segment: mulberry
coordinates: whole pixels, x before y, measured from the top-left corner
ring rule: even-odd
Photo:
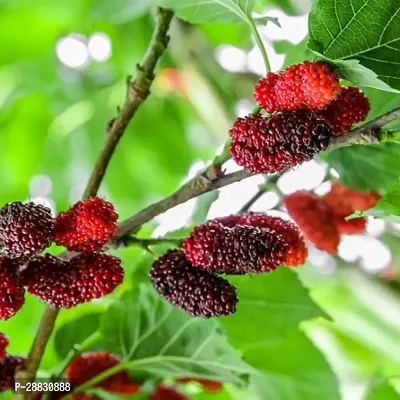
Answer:
[[[328,105],[326,109],[319,112],[318,116],[328,123],[331,126],[333,135],[338,136],[344,135],[351,129],[354,124],[364,121],[370,109],[370,103],[367,97],[357,87],[344,87],[337,98],[333,102]]]
[[[9,343],[8,339],[6,338],[4,334],[0,332],[0,361],[6,354],[6,349]]]
[[[195,382],[201,385],[205,391],[215,393],[221,391],[222,387],[223,387],[222,383],[217,381],[206,379],[187,377],[189,378],[179,378],[178,377],[177,382],[184,383]]]
[[[0,392],[8,390],[14,390],[15,386],[15,381],[14,377],[17,369],[19,367],[24,363],[24,359],[20,357],[10,356],[12,355],[7,355],[0,360]]]
[[[320,120],[312,114],[299,111],[297,112],[285,113],[266,118],[259,115],[251,115],[245,118],[238,118],[229,132],[232,139],[230,150],[232,156],[236,163],[253,173],[272,173],[283,171],[312,159],[315,155],[328,147],[331,136],[331,129],[324,121]]]
[[[66,212],[60,213],[56,219],[55,228],[55,242],[59,245],[65,246],[68,250],[75,251],[95,251],[100,249],[112,236],[116,232],[118,215],[111,203],[101,198],[98,197],[87,200],[78,202]]]
[[[336,252],[339,244],[340,238],[333,211],[329,205],[324,200],[309,192],[296,192],[284,198],[284,203],[289,214],[293,219],[308,240],[314,244],[318,249],[326,251],[331,254]]]
[[[363,217],[359,218],[355,218],[350,220],[346,220],[344,216],[336,215],[335,214],[335,218],[339,233],[344,234],[349,234],[347,235],[363,233],[364,232],[366,228],[366,224],[367,220]]]
[[[19,267],[17,263],[13,260],[0,256],[0,320],[6,320],[14,316],[19,309],[24,305],[24,289],[22,280],[18,269]]]
[[[69,308],[77,305],[108,294],[112,292],[123,280],[124,273],[118,258],[109,255],[98,253],[82,253],[68,261],[62,260],[49,254],[38,257],[30,262],[24,273],[24,282],[31,294],[35,295],[55,307]]]
[[[288,221],[286,221],[281,218],[268,215],[264,213],[253,213],[251,212],[241,216],[240,223],[259,228],[266,228],[275,231],[282,236],[289,247],[288,255],[285,261],[284,260],[282,265],[294,267],[304,264],[308,254],[306,244],[299,230],[296,225]]]
[[[54,221],[52,217],[50,209],[41,205],[38,205],[31,202],[25,204],[21,202],[7,203],[0,211],[0,243],[2,243],[4,254],[10,258],[21,258],[26,259],[36,254],[41,252],[50,245],[54,237]]]
[[[151,281],[156,291],[170,303],[181,308],[188,313],[194,316],[210,317],[227,315],[235,312],[238,300],[235,289],[229,282],[206,271],[200,268],[194,268],[191,263],[187,260],[183,252],[178,250],[169,250],[168,252],[153,263],[150,272]]]
[[[184,251],[188,259],[192,262],[194,266],[203,268],[211,272],[233,274],[256,273],[268,272],[277,268],[282,262],[286,260],[289,248],[283,237],[275,231],[242,225],[238,225],[231,228],[223,226],[220,222],[210,221],[206,224],[196,227],[188,238],[184,240],[183,245]]]
[[[174,388],[163,384],[159,384],[156,388],[152,395],[147,399],[150,400],[190,400],[187,396],[179,392]]]
[[[80,393],[69,396],[68,395],[68,400],[102,400],[100,397],[94,394],[93,394]]]
[[[305,61],[304,63],[293,65],[280,72],[279,75],[271,74],[267,74],[266,78],[262,78],[255,87],[254,98],[267,112],[302,110],[318,110],[323,109],[336,98],[340,90],[339,80],[337,74],[331,70],[329,66],[321,61],[315,62],[311,62]]]
[[[95,352],[93,353],[85,353],[72,361],[67,368],[66,373],[66,377],[73,387],[78,387],[96,376],[113,367],[120,364],[119,358],[107,352]],[[108,392],[124,396],[132,395],[140,391],[140,386],[133,382],[126,370],[121,370],[94,385],[94,387],[102,389]]]

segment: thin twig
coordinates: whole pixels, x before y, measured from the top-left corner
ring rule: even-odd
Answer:
[[[167,47],[169,37],[167,34],[173,14],[170,10],[159,9],[156,15],[156,24],[150,44],[148,47],[142,63],[136,67],[136,78],[132,81],[128,78],[128,84],[125,102],[117,117],[112,123],[105,140],[104,146],[99,156],[83,196],[83,198],[89,198],[96,195],[112,156],[130,121],[139,107],[146,99],[150,93],[150,88],[154,78],[154,71],[158,61]]]
[[[96,195],[112,156],[118,143],[139,106],[144,102],[150,93],[150,89],[154,76],[154,70],[167,45],[169,40],[168,31],[173,14],[170,10],[158,9],[155,19],[156,20],[153,34],[145,55],[141,64],[136,67],[137,73],[134,81],[128,80],[128,86],[125,102],[118,115],[109,127],[103,149],[100,153],[89,180],[82,199],[87,199]],[[24,379],[30,381],[34,380],[46,347],[54,328],[59,309],[48,307],[43,316],[31,349],[25,363],[24,368],[17,372],[16,379]],[[15,400],[25,400],[30,398],[30,394],[22,392],[15,396]]]

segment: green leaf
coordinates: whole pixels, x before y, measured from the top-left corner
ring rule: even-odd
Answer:
[[[400,223],[400,184],[398,184],[388,191],[377,203],[373,208],[364,212],[360,211],[357,211],[348,217],[347,219],[351,219],[366,216],[372,216],[377,218],[386,220],[397,223]]]
[[[56,352],[61,359],[65,358],[73,347],[73,346],[81,343],[89,336],[97,331],[101,314],[99,313],[93,313],[91,314],[87,314],[67,322],[60,327],[56,332],[54,339],[54,344]]]
[[[275,17],[263,16],[265,17],[261,17],[254,19],[254,21],[257,26],[260,25],[265,25],[269,22],[270,22],[281,28],[281,26],[279,22],[279,19]]]
[[[251,386],[260,400],[270,399],[277,400],[339,400],[340,396],[338,390],[336,379],[330,367],[327,362],[319,351],[307,337],[304,333],[297,331],[278,343],[267,343],[256,346],[248,352],[255,353],[253,357],[258,357],[260,361],[261,376],[252,376],[250,380]]]
[[[324,158],[331,167],[337,170],[344,185],[351,187],[358,190],[376,190],[383,189],[397,182],[400,174],[400,159],[399,155],[400,149],[400,144],[394,143],[380,143],[382,144],[364,145],[355,145],[348,147],[336,149],[327,153]]]
[[[120,24],[128,22],[145,14],[152,5],[153,1],[151,0],[114,0],[111,2],[108,0],[99,0],[95,2],[92,15],[93,19],[107,21],[114,24]]]
[[[150,285],[142,284],[138,290],[128,292],[118,301],[112,305],[104,316],[101,326],[102,339],[106,349],[115,354],[119,354],[123,359],[129,362],[128,367],[135,373],[150,373],[162,378],[169,377],[195,376],[218,380],[222,382],[243,383],[244,377],[255,372],[253,368],[242,361],[238,353],[229,345],[217,319],[208,320],[191,317],[178,308],[172,306],[163,300]]]
[[[218,199],[219,195],[219,191],[213,191],[203,195],[196,199],[196,206],[195,210],[193,214],[192,221],[194,225],[198,225],[203,224],[206,220],[210,208],[214,202]]]
[[[255,0],[156,0],[156,3],[160,6],[174,10],[179,17],[191,23],[219,22],[230,23],[247,23],[253,9]]]
[[[259,343],[265,343],[266,341],[279,339],[289,332],[297,329],[300,322],[324,314],[308,296],[308,292],[302,285],[293,271],[286,267],[282,267],[270,273],[254,276],[242,276],[230,278],[231,283],[237,287],[240,300],[239,300],[236,314],[220,320],[226,329],[229,340],[237,349],[243,351],[250,346],[255,346]],[[246,356],[246,360],[253,365],[259,362]]]
[[[398,400],[400,399],[400,395],[390,386],[389,386],[388,382],[382,382],[376,385],[375,385],[370,389],[365,398],[365,400]]]
[[[309,18],[309,33],[312,43],[311,47],[330,60],[346,60],[353,59],[357,60],[365,67],[376,73],[380,79],[393,88],[400,89],[400,32],[399,28],[400,20],[400,2],[391,0],[318,0],[311,11]]]

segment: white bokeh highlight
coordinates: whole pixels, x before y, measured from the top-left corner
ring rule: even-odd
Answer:
[[[89,60],[89,54],[87,46],[87,42],[86,38],[82,35],[74,33],[59,39],[56,44],[56,54],[61,63],[70,68],[75,69],[82,69],[88,64]]]
[[[102,32],[95,32],[89,37],[88,44],[88,50],[90,58],[96,61],[101,62],[107,61],[111,57],[112,53],[112,44],[110,39],[108,35]]]

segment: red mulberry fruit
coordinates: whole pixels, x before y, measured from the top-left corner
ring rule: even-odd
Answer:
[[[363,217],[351,219],[350,220],[346,220],[344,216],[336,215],[335,214],[335,218],[338,229],[341,234],[349,234],[347,235],[355,234],[359,234],[365,232],[367,219]]]
[[[66,373],[66,377],[73,387],[78,387],[96,376],[113,367],[120,364],[119,358],[107,352],[95,352],[93,353],[85,353],[72,361],[67,368]],[[121,370],[94,385],[94,387],[103,389],[108,392],[124,396],[132,395],[140,391],[140,386],[133,382],[126,370]]]
[[[229,132],[232,139],[230,150],[232,156],[237,164],[254,173],[273,173],[286,170],[311,159],[318,153],[326,149],[330,143],[331,129],[324,121],[320,120],[312,114],[298,111],[298,112],[285,113],[267,118],[257,115],[251,115],[245,118],[238,118]]]
[[[330,207],[324,200],[309,192],[297,192],[285,197],[284,202],[288,212],[308,240],[314,244],[318,249],[326,251],[332,254],[336,252],[339,244],[340,238],[333,211]]]
[[[319,112],[318,116],[328,123],[331,126],[333,135],[338,136],[344,135],[351,129],[354,124],[364,121],[370,109],[370,103],[367,97],[357,87],[344,87],[337,98],[333,102],[328,105],[326,109]]]
[[[261,79],[256,86],[254,96],[255,100],[268,112],[280,111],[307,110],[318,110],[323,109],[336,98],[340,90],[339,80],[337,74],[331,70],[329,66],[321,61],[315,62],[311,62],[305,61],[304,63],[293,65],[280,72],[278,76],[268,74],[266,78]]]
[[[118,258],[109,255],[98,253],[82,253],[68,261],[62,260],[49,254],[38,257],[30,262],[27,268],[24,272],[24,281],[30,293],[37,296],[54,307],[58,307],[69,308],[77,305],[108,294],[112,292],[123,280],[124,273]]]
[[[256,86],[254,90],[254,98],[257,103],[265,110],[269,113],[276,112],[274,111],[280,110],[280,106],[275,99],[276,97],[274,87],[279,76],[278,74],[272,72],[268,72],[265,78],[260,79]]]
[[[216,381],[207,379],[195,378],[187,377],[189,378],[181,378],[177,379],[177,382],[184,383],[195,382],[201,385],[205,391],[214,393],[219,392],[222,388],[223,386],[221,382]]]
[[[286,260],[289,248],[287,244],[279,233],[268,229],[263,229],[242,225],[238,225],[231,228],[224,226],[219,222],[209,221],[206,224],[196,227],[188,238],[184,240],[183,247],[187,258],[192,262],[194,266],[203,268],[211,272],[233,274],[256,273],[268,272],[277,268],[282,262]]]
[[[6,256],[10,258],[19,258],[26,259],[36,254],[41,252],[50,245],[54,237],[54,221],[52,217],[50,209],[41,205],[38,205],[31,202],[25,204],[21,202],[7,203],[0,211],[0,242],[3,247],[3,251]]]
[[[187,260],[183,252],[178,250],[169,250],[167,253],[154,262],[150,271],[150,275],[152,283],[157,292],[170,303],[182,309],[193,316],[211,317],[216,316],[224,316],[236,312],[236,304],[238,301],[235,288],[227,281],[200,268],[194,268],[191,263]]]
[[[187,396],[179,392],[174,388],[163,384],[159,384],[156,388],[152,395],[147,399],[150,400],[190,400]]]
[[[14,377],[17,369],[20,366],[24,363],[24,359],[20,357],[10,356],[12,355],[7,355],[0,360],[0,392],[8,390],[14,390],[15,386],[15,381]]]
[[[17,263],[13,260],[0,256],[0,320],[6,320],[14,316],[19,309],[24,305],[24,294],[25,293],[22,280],[18,269],[19,267]]]
[[[377,202],[382,196],[376,192],[358,191],[345,186],[344,186],[338,182],[333,182],[331,189],[324,197],[325,202],[332,208],[335,214],[340,215],[347,216],[358,210],[365,211],[375,206]]]
[[[56,232],[55,237],[55,242],[59,245],[65,246],[68,250],[75,251],[95,251],[100,249],[112,236],[116,232],[118,215],[111,203],[101,198],[97,197],[87,200],[78,202],[66,212],[60,213],[56,219],[56,223],[55,228]]]
[[[286,243],[288,244],[289,248],[288,254],[286,259],[282,265],[294,267],[304,264],[308,254],[306,244],[299,230],[296,225],[288,221],[286,221],[281,218],[272,216],[262,213],[253,213],[251,212],[241,216],[241,224],[245,224],[251,226],[261,228],[266,228],[275,231],[282,236]]]
[[[0,333],[0,361],[6,354],[6,349],[9,343],[8,339],[7,339],[3,333]]]

